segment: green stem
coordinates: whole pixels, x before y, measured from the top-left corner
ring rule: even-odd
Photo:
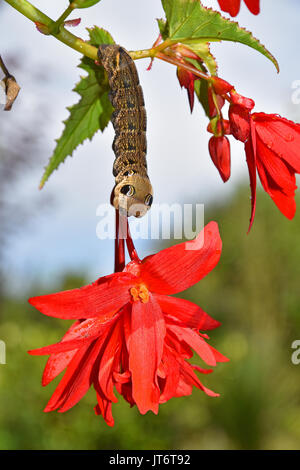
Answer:
[[[62,25],[64,24],[64,22],[68,16],[72,13],[74,9],[71,4],[62,14],[55,23],[49,32],[51,34],[58,34]]]
[[[32,21],[36,23],[42,23],[48,28],[50,33],[53,27],[55,27],[55,21],[54,21],[35,7],[27,0],[5,0],[6,2],[22,14]],[[54,37],[67,45],[93,60],[97,60],[97,48],[91,45],[74,35],[68,31],[63,27],[61,27],[59,33],[51,33]]]
[[[72,4],[70,5],[56,22],[54,21],[26,0],[4,0],[10,5],[33,22],[45,25],[50,35],[93,60],[98,60],[97,52],[97,48],[89,44],[66,30],[61,24],[73,9]],[[160,52],[175,42],[169,39],[167,39],[158,46],[143,50],[131,51],[129,53],[133,60],[145,58],[152,58],[156,57],[160,59],[168,62],[176,66],[180,66],[192,72],[199,77],[208,81],[209,77],[196,69],[185,64],[181,64],[175,59]],[[56,29],[58,25],[60,26],[58,32]]]

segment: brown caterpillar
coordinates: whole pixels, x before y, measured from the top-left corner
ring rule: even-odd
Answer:
[[[116,134],[112,145],[115,155],[115,159],[113,167],[113,174],[115,178],[115,186],[112,193],[112,203],[115,208],[126,212],[128,216],[142,217],[151,206],[153,199],[152,187],[147,173],[146,150],[146,114],[142,89],[140,85],[137,70],[133,61],[125,49],[117,45],[104,45],[99,45],[98,56],[107,73],[110,87],[110,99],[114,108],[111,120]]]

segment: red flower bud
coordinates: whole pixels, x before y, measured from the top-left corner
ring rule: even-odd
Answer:
[[[229,120],[223,119],[219,119],[216,124],[215,126],[212,118],[207,127],[207,131],[215,135],[216,136],[221,136],[227,134],[227,135],[231,134],[231,129]]]
[[[211,82],[216,93],[220,95],[226,94],[226,93],[230,92],[233,88],[233,86],[226,81],[216,76],[212,76],[214,77],[211,77]]]
[[[177,76],[181,87],[183,87],[187,89],[188,96],[191,112],[193,111],[194,101],[194,82],[197,78],[192,72],[188,71],[187,70],[180,67],[178,67],[177,70]]]
[[[218,113],[216,107],[213,97],[212,90],[211,88],[208,88],[208,100],[209,110],[209,114],[211,118],[215,117]],[[219,95],[215,95],[216,104],[217,104],[219,112],[221,110],[225,103],[225,101],[223,97]]]
[[[230,143],[227,137],[223,136],[219,137],[212,136],[209,142],[209,151],[213,162],[218,170],[223,181],[225,182],[229,179],[230,175],[230,168],[231,164],[230,153]]]
[[[249,137],[250,131],[250,114],[248,110],[238,105],[235,104],[230,106],[229,111],[229,117],[232,135],[238,140],[242,142],[246,142]]]
[[[246,109],[250,111],[254,108],[255,104],[255,103],[252,99],[248,98],[245,97],[239,94],[234,90],[230,92],[230,95],[232,104],[236,104],[241,106]]]

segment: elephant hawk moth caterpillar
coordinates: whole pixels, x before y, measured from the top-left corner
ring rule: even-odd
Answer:
[[[115,136],[112,147],[115,154],[115,159],[113,167],[113,174],[115,178],[115,184],[111,198],[113,206],[129,216],[142,217],[151,206],[153,199],[153,190],[147,172],[146,149],[146,115],[143,94],[135,64],[125,49],[118,45],[104,44],[99,46],[98,56],[107,74],[110,87],[110,97],[114,110],[111,119],[115,132]]]

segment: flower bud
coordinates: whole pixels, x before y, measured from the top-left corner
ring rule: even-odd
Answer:
[[[212,136],[209,142],[209,150],[211,158],[213,162],[218,170],[223,181],[226,182],[230,177],[231,158],[230,157],[230,143],[227,137],[225,136],[218,137]]]
[[[233,86],[231,84],[224,80],[216,76],[212,76],[214,77],[211,77],[211,82],[216,93],[220,95],[226,94],[226,93],[230,92],[233,88]]]
[[[219,119],[219,117],[214,117],[216,118],[211,119],[207,127],[207,131],[215,135],[216,136],[222,136],[226,134],[228,135],[231,134],[231,129],[229,120],[223,119]]]
[[[242,142],[246,142],[249,137],[250,131],[250,114],[248,110],[244,108],[239,105],[230,105],[229,112],[229,116],[231,131],[232,135],[238,140]]]
[[[234,90],[230,92],[230,95],[232,104],[236,104],[250,111],[254,108],[255,104],[255,102],[251,99],[243,96],[239,94]]]

